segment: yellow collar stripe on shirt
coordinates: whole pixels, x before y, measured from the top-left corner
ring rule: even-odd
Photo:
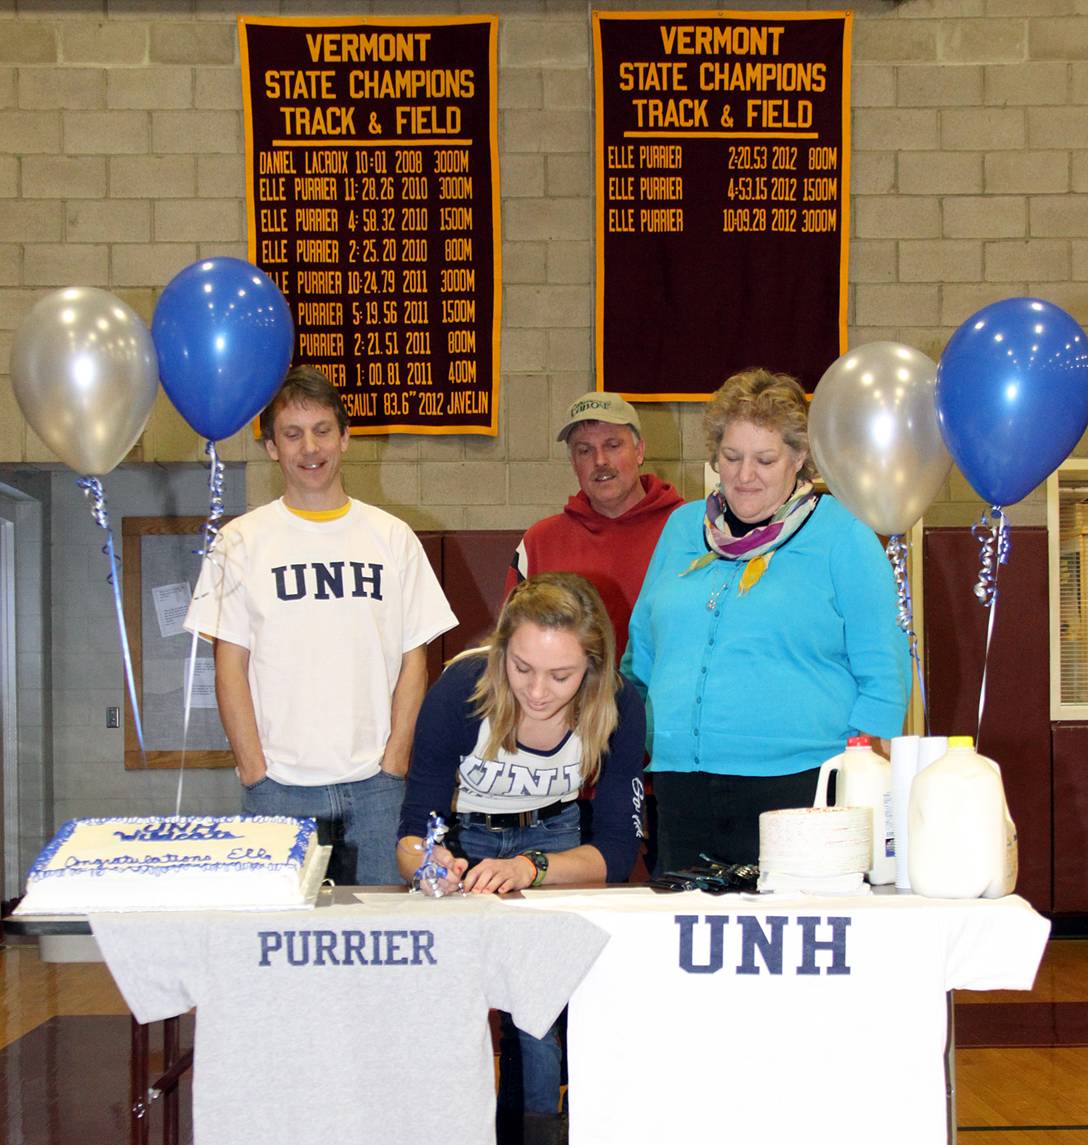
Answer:
[[[350,511],[350,500],[339,507],[331,510],[310,511],[299,509],[286,505],[291,513],[305,520],[322,522],[338,519],[344,516]]]

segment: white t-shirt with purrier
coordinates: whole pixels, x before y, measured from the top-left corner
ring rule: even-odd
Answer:
[[[134,1016],[144,1023],[196,1010],[192,1109],[195,1145],[364,1145],[404,1145],[411,1142],[448,1142],[452,1145],[494,1145],[494,1066],[488,1008],[507,1010],[522,1029],[543,1036],[608,940],[603,931],[580,917],[511,909],[494,896],[450,896],[440,900],[408,895],[374,895],[366,903],[271,913],[220,912],[98,915],[91,918],[95,939]]]

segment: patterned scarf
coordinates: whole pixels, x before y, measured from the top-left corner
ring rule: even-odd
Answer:
[[[738,595],[743,595],[756,584],[767,568],[775,550],[795,534],[812,513],[819,499],[810,482],[801,481],[787,500],[771,517],[767,523],[752,529],[740,537],[734,537],[725,516],[725,501],[719,487],[708,496],[704,521],[704,533],[710,551],[694,560],[681,576],[707,566],[717,559],[736,560],[747,563],[739,584]]]

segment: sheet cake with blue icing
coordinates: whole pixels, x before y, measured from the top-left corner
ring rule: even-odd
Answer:
[[[224,909],[273,909],[313,905],[315,866],[328,851],[318,846],[315,820],[284,817],[173,817],[74,819],[65,823],[34,863],[27,877],[27,892],[15,913],[39,915],[85,914],[100,911]]]

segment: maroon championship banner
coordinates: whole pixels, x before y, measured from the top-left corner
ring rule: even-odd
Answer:
[[[846,348],[847,241],[849,230],[849,71],[851,14],[846,12],[698,12],[594,13],[597,298],[596,303],[597,386],[636,401],[703,401],[733,372],[756,365],[793,374],[810,393],[824,371]]]
[[[419,18],[238,18],[246,130],[249,258],[279,284],[296,322],[295,362],[324,369],[341,393],[353,434],[496,434],[498,413],[500,281],[496,89],[496,16]]]

